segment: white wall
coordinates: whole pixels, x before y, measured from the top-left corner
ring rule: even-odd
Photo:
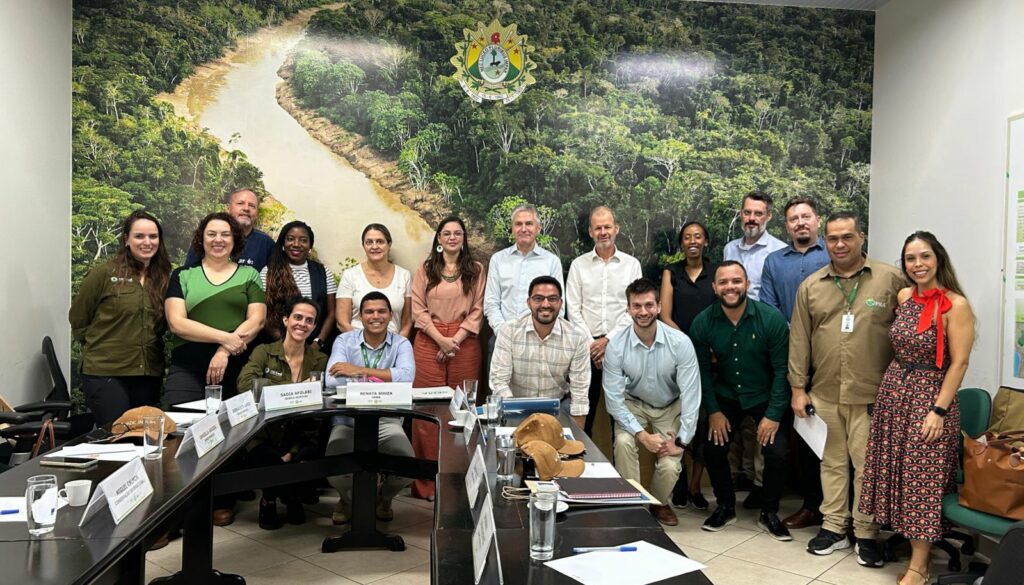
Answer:
[[[71,63],[71,0],[0,0],[0,220],[3,226],[5,250],[0,261],[0,392],[14,405],[36,399],[49,385],[39,347],[44,334],[53,338],[64,373],[68,376],[70,337],[66,314],[70,301],[70,215],[71,147],[70,97]]]
[[[978,337],[964,385],[996,390],[1000,379],[1000,332],[1004,230],[1007,118],[1024,110],[1024,36],[1019,27],[1024,20],[1024,3],[1020,0],[892,0],[876,12],[874,103],[869,249],[873,257],[891,261],[897,258],[904,238],[917,228],[931,230],[948,249],[959,276],[978,317]]]

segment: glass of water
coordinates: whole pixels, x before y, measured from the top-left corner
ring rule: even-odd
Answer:
[[[162,458],[163,443],[165,438],[164,425],[164,415],[149,415],[143,417],[143,439],[145,459],[150,460],[157,460]]]
[[[530,495],[529,505],[530,509],[530,559],[545,561],[553,558],[555,535],[555,526],[557,494],[552,492],[535,492]]]
[[[207,415],[216,413],[218,411],[222,395],[222,385],[207,385],[205,388],[205,410]]]
[[[478,380],[474,379],[467,379],[463,381],[463,389],[466,395],[466,399],[470,408],[476,408],[476,400],[478,385]]]
[[[516,458],[516,449],[511,435],[500,435],[495,438],[497,467],[496,479],[500,482],[511,482],[514,478],[514,474]]]
[[[31,536],[38,536],[46,534],[53,530],[55,524],[58,500],[58,491],[56,475],[36,475],[28,478],[26,492],[25,491],[28,530]]]
[[[503,397],[492,393],[487,397],[486,406],[486,418],[494,424],[498,424],[502,413]]]

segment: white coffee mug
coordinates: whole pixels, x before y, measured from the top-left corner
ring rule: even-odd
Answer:
[[[88,503],[92,484],[92,480],[73,480],[65,483],[64,488],[59,491],[59,496],[66,499],[71,507],[83,506]]]

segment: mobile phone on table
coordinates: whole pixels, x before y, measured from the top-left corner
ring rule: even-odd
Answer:
[[[40,459],[40,466],[61,467],[73,469],[83,470],[91,468],[97,465],[98,459],[82,457],[44,457]]]

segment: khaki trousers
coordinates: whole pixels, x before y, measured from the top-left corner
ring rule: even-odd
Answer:
[[[862,488],[863,469],[870,427],[870,418],[868,414],[868,405],[851,405],[834,403],[812,395],[815,409],[827,426],[827,435],[821,468],[823,499],[820,510],[824,517],[823,528],[844,535],[850,520],[849,499],[849,469],[851,462],[854,468],[854,497],[852,517],[855,537],[876,539],[878,534],[878,527],[873,518],[858,511]]]
[[[679,429],[679,420],[681,408],[679,399],[666,407],[657,408],[637,399],[626,396],[625,405],[641,425],[649,432],[667,437],[669,432],[677,433]],[[614,450],[616,470],[625,478],[640,481],[639,449],[644,448],[631,433],[616,422],[614,426]],[[656,458],[653,475],[648,489],[653,497],[659,500],[664,505],[670,505],[672,491],[681,471],[681,456],[666,456]]]

